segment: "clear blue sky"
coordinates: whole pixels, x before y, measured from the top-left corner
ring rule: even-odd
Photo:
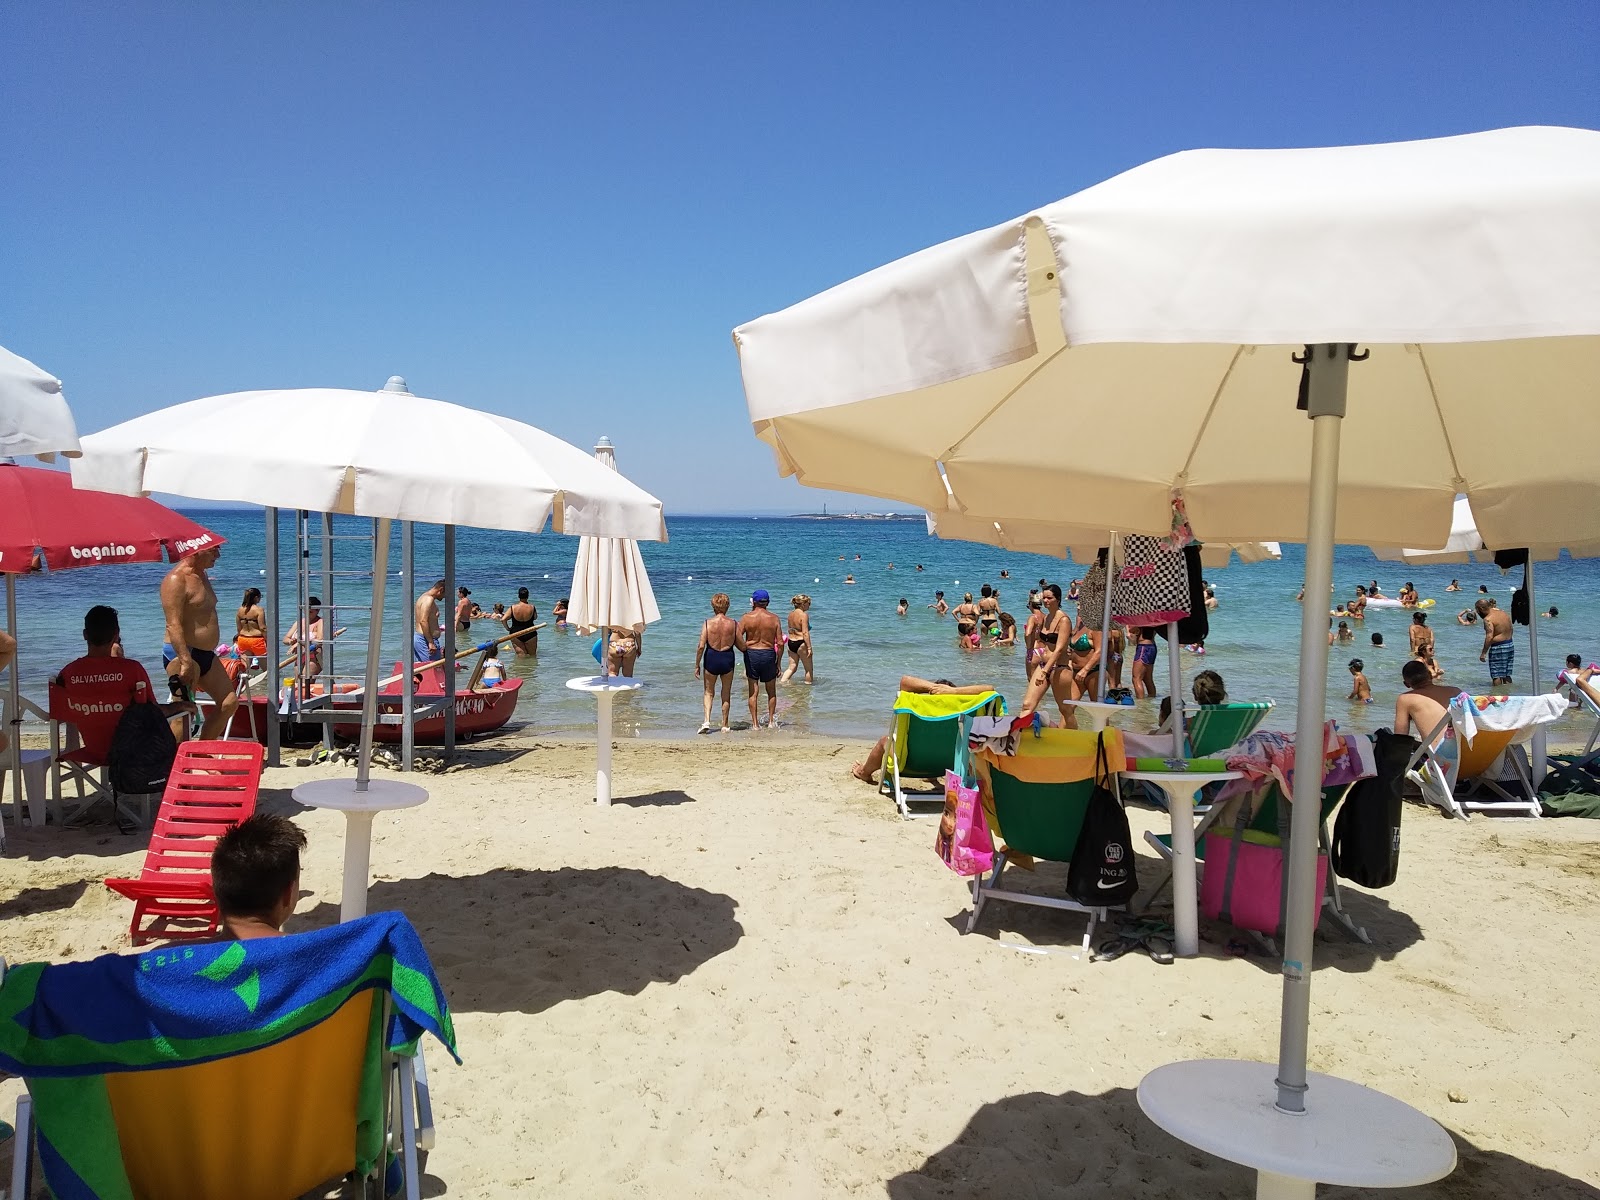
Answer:
[[[584,446],[604,432],[618,442],[621,467],[676,511],[809,510],[834,497],[782,481],[747,421],[730,328],[920,247],[1010,217],[1160,154],[1197,146],[1287,146],[1406,139],[1533,122],[1600,127],[1600,3],[1134,4],[574,4],[405,2],[123,3],[66,1],[0,7],[0,117],[6,165],[0,196],[0,343],[62,376],[83,432],[171,403],[235,389],[318,385],[372,388],[399,372],[417,392],[523,418]]]

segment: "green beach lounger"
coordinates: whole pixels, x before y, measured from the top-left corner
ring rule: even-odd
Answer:
[[[1221,757],[1221,752],[1236,745],[1256,729],[1275,706],[1273,700],[1262,702],[1228,702],[1216,705],[1204,705],[1186,710],[1188,758]]]
[[[895,703],[879,791],[892,796],[903,818],[941,816],[945,798],[943,779],[946,771],[953,770],[965,780],[971,777],[968,742],[973,717],[979,715],[1000,716],[1005,714],[1005,699],[994,691],[972,694],[925,694],[900,692]],[[932,789],[905,790],[906,781],[935,784]],[[912,803],[934,805],[926,812],[913,813],[910,807]]]

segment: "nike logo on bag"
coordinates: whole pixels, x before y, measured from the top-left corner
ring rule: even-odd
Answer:
[[[1102,880],[1097,880],[1097,888],[1102,889],[1109,889],[1118,887],[1122,885],[1124,881],[1118,880],[1108,884]]]

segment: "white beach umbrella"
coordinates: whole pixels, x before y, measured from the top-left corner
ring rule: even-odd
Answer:
[[[377,518],[372,603],[357,788],[367,790],[391,520],[414,521],[538,532],[549,518],[558,532],[662,540],[666,533],[660,502],[571,444],[522,422],[409,393],[403,380],[393,376],[383,390],[299,389],[234,393],[187,402],[130,420],[82,439],[82,456],[72,463],[74,485],[123,494],[164,492],[182,496]]]
[[[28,360],[0,347],[0,458],[34,456],[50,462],[56,453],[76,454],[80,448],[74,420],[63,393],[60,381]]]
[[[942,508],[949,493],[965,511],[1156,533],[1168,530],[1172,492],[1182,491],[1194,527],[1219,540],[1305,540],[1307,594],[1327,592],[1335,542],[1442,545],[1456,494],[1471,496],[1482,535],[1496,545],[1584,542],[1600,536],[1600,481],[1580,456],[1550,455],[1545,442],[1518,430],[1559,429],[1566,445],[1592,445],[1600,431],[1600,132],[1528,127],[1422,142],[1306,150],[1194,151],[1161,159],[999,226],[918,253],[734,331],[753,425],[801,482]],[[1317,1075],[1309,1102],[1306,1057],[1320,770],[1296,774],[1276,1104],[1245,1094],[1262,1075],[1249,1064],[1179,1064],[1142,1083],[1141,1102],[1184,1091],[1185,1121],[1162,1120],[1183,1137],[1259,1169],[1260,1195],[1311,1197],[1316,1177],[1362,1184],[1425,1182],[1451,1169],[1454,1151],[1437,1126],[1416,1126],[1416,1113],[1365,1089]],[[1321,744],[1328,646],[1321,607],[1303,606],[1296,744]],[[1139,442],[1124,454],[1096,434],[1136,420]],[[1409,1127],[1423,1140],[1413,1147],[1394,1142]]]
[[[621,627],[642,633],[646,625],[662,619],[637,543],[632,538],[583,536],[579,541],[574,576],[568,603],[568,621],[586,633]],[[594,458],[612,472],[616,471],[614,446],[603,436],[595,448]]]
[[[569,681],[569,687],[592,691],[597,700],[597,802],[604,805],[611,802],[611,762],[612,704],[614,690],[638,685],[612,680],[605,638],[610,629],[627,629],[642,635],[646,625],[660,620],[661,615],[637,543],[626,537],[581,537],[568,604],[568,620],[584,633],[600,633],[599,653],[602,673],[598,679]],[[595,459],[609,471],[616,472],[614,448],[608,438],[602,436],[595,448]]]

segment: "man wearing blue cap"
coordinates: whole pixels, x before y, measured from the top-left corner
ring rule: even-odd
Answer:
[[[756,589],[751,595],[751,610],[742,616],[736,628],[735,645],[743,653],[752,728],[759,728],[757,686],[764,683],[768,700],[768,728],[775,726],[776,684],[780,659],[778,648],[783,638],[781,623],[768,609],[770,598],[766,589]]]

